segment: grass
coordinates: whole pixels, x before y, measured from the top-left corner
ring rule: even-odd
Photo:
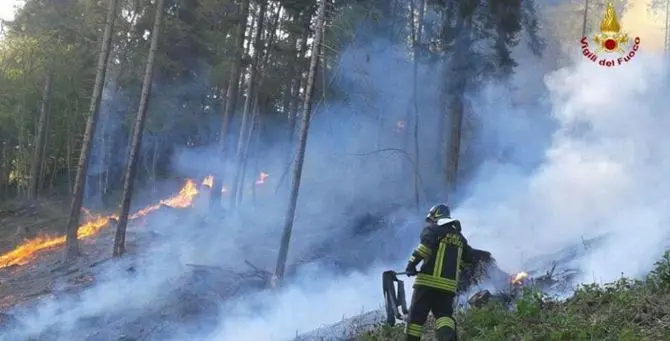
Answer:
[[[666,252],[662,259],[656,263],[655,268],[646,278],[639,280],[623,278],[611,283],[583,285],[576,289],[573,296],[566,300],[559,300],[528,287],[517,301],[515,309],[509,310],[500,305],[493,304],[477,309],[468,309],[460,312],[455,316],[458,324],[459,340],[496,341],[646,341],[670,340],[670,252]],[[356,341],[397,341],[404,340],[403,325],[393,327],[383,326],[357,336]],[[433,333],[433,327],[430,321],[424,330],[423,341],[435,340]]]

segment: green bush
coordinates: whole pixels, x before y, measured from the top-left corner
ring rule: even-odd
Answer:
[[[650,274],[642,280],[623,278],[611,283],[581,285],[575,291],[573,296],[565,300],[559,300],[535,289],[526,288],[511,310],[498,303],[493,303],[477,309],[468,309],[457,313],[455,317],[458,323],[459,340],[490,341],[651,341],[670,340],[670,252],[666,252]],[[358,341],[404,341],[403,326],[389,327],[385,326],[359,336]],[[423,340],[429,341],[434,339],[430,323],[425,328]]]

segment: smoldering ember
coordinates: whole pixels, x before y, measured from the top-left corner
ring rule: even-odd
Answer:
[[[582,5],[568,2],[433,2],[421,0],[314,1],[216,0],[182,1],[55,1],[27,0],[0,3],[0,341],[128,341],[413,340],[422,330],[424,339],[435,340],[454,331],[461,340],[536,340],[559,334],[569,339],[670,339],[668,270],[658,261],[668,247],[667,220],[668,160],[667,57],[649,48],[639,49],[639,37],[621,57],[606,58],[582,40],[583,58],[575,53],[575,39],[588,28]],[[411,299],[416,292],[446,301],[423,322],[424,300]],[[652,3],[648,16],[656,18],[666,8]],[[626,66],[604,71],[592,62]],[[587,13],[599,13],[600,4],[588,4]],[[614,4],[628,12],[623,0]],[[587,323],[602,320],[602,328]]]

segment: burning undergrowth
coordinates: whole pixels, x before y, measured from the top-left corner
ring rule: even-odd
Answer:
[[[24,265],[35,259],[42,253],[61,246],[65,244],[65,236],[40,236],[36,238],[28,240],[20,244],[13,250],[0,256],[0,269],[15,266]],[[164,206],[175,208],[184,208],[190,206],[195,196],[199,193],[198,186],[193,180],[188,180],[178,194],[163,200],[156,204],[150,205],[135,212],[128,217],[131,221],[144,219],[148,214],[158,210]],[[96,236],[100,231],[113,224],[118,220],[118,216],[114,214],[110,215],[97,215],[88,210],[84,209],[84,219],[85,223],[80,226],[78,230],[78,240],[86,240]]]
[[[82,226],[79,234],[85,256],[74,265],[61,263],[61,247],[65,238],[43,236],[23,243],[4,255],[0,277],[3,292],[16,294],[4,296],[2,309],[5,313],[1,327],[8,340],[23,340],[27,339],[56,340],[75,336],[83,341],[128,336],[161,339],[161,335],[172,335],[176,329],[185,330],[191,324],[198,326],[209,325],[221,318],[221,302],[232,300],[233,305],[245,296],[256,294],[267,287],[270,277],[268,262],[257,266],[247,259],[257,261],[257,254],[244,251],[262,249],[272,252],[276,246],[273,238],[252,241],[252,246],[239,241],[217,245],[222,249],[240,257],[229,257],[212,265],[207,264],[211,258],[193,250],[203,244],[202,237],[233,232],[221,228],[222,220],[207,214],[208,210],[193,203],[205,201],[210,188],[210,178],[206,177],[202,182],[188,180],[177,194],[136,211],[131,218],[131,233],[128,239],[130,256],[120,260],[110,260],[116,215],[99,215],[85,211],[86,221]],[[289,265],[288,276],[296,276],[301,267],[318,268],[319,264],[343,270],[358,267],[364,270],[370,263],[359,261],[368,251],[362,246],[373,238],[379,238],[384,227],[404,225],[403,217],[398,217],[398,210],[392,210],[396,214],[390,215],[385,211],[353,218],[347,224],[351,234],[349,241],[360,253],[341,253],[333,243],[317,244],[310,249],[306,249]],[[263,171],[255,181],[256,185],[264,185],[270,175]],[[399,232],[395,229],[386,229],[384,239]],[[385,259],[396,258],[398,253],[391,252]],[[169,267],[159,263],[168,261]],[[108,327],[99,328],[102,322]]]
[[[1,325],[5,332],[9,329],[29,329],[30,316],[21,313],[41,306],[44,314],[44,308],[62,301],[78,300],[78,296],[87,296],[86,289],[92,287],[96,283],[103,286],[120,278],[137,278],[138,269],[147,268],[150,259],[143,259],[148,254],[155,255],[168,252],[161,242],[161,237],[166,240],[171,230],[170,225],[193,226],[196,220],[203,220],[202,216],[194,215],[191,209],[199,194],[208,189],[206,178],[201,185],[189,178],[178,193],[134,212],[130,216],[132,232],[128,240],[129,250],[133,256],[127,259],[111,261],[109,251],[112,247],[114,230],[117,220],[117,215],[97,215],[85,209],[84,216],[85,223],[81,225],[78,233],[85,256],[73,264],[64,264],[61,259],[61,247],[65,241],[65,236],[41,236],[25,241],[12,250],[0,256],[0,287],[3,293],[1,305],[2,311],[19,313],[24,319],[18,319],[6,313]],[[194,269],[170,279],[180,282],[176,287],[181,288],[191,286],[195,283],[203,282],[198,270]],[[233,284],[240,282],[238,276],[225,276],[231,283],[219,283],[221,289],[229,291],[221,293],[223,297],[236,295]],[[159,284],[164,289],[169,289],[175,283],[169,284]],[[93,319],[100,318],[92,314],[83,314]],[[205,301],[193,304],[206,307]],[[179,266],[180,260],[175,258],[175,264]],[[158,290],[162,292],[172,292],[172,290]],[[17,328],[16,324],[21,320],[21,326]],[[195,302],[187,299],[180,302]],[[59,306],[56,310],[60,311],[64,308]],[[128,311],[121,314],[127,317]],[[40,340],[44,337],[40,332]]]
[[[42,250],[41,257],[25,257],[23,251],[6,258],[2,285],[26,291],[23,297],[9,298],[10,303],[31,301],[20,309],[6,310],[4,340],[57,339],[96,340],[102,339],[187,340],[256,340],[283,339],[354,314],[377,309],[371,302],[381,303],[379,276],[383,270],[402,267],[408,252],[417,241],[421,218],[401,211],[395,218],[379,207],[412,207],[397,197],[412,190],[407,172],[396,171],[408,164],[406,158],[388,153],[371,153],[375,145],[393,148],[403,144],[397,137],[396,116],[388,119],[392,126],[382,138],[370,138],[370,132],[379,130],[376,122],[367,126],[368,106],[357,102],[346,108],[328,107],[333,112],[319,112],[319,118],[335,113],[335,120],[314,120],[316,132],[311,133],[305,175],[291,251],[293,259],[287,287],[276,293],[262,291],[274,266],[284,200],[273,197],[222,220],[200,211],[197,205],[184,210],[159,202],[153,212],[133,221],[129,237],[131,257],[109,262],[114,216],[88,217],[98,231],[95,238],[82,236],[86,258],[75,266],[62,267],[55,251],[62,242],[57,238],[37,240],[27,250]],[[540,112],[551,112],[561,126],[555,137],[542,137],[552,141],[537,172],[517,174],[515,166],[496,160],[473,181],[477,184],[453,213],[464,222],[464,231],[474,247],[490,250],[502,261],[501,267],[527,271],[528,280],[553,286],[556,275],[565,272],[564,283],[570,283],[575,275],[557,268],[546,282],[542,274],[551,268],[551,261],[540,261],[537,266],[525,267],[522,255],[536,256],[560,250],[559,268],[579,258],[575,268],[600,270],[606,276],[619,273],[623,263],[626,271],[641,270],[640,263],[657,253],[659,236],[666,235],[662,224],[665,201],[660,200],[667,186],[660,186],[668,165],[641,168],[647,159],[629,151],[629,146],[656,146],[650,153],[654,160],[665,160],[663,145],[650,140],[662,125],[647,115],[665,101],[642,85],[630,87],[661,72],[653,68],[630,65],[633,71],[609,70],[614,76],[580,66],[575,70],[563,70],[548,77],[550,107],[530,104],[522,114],[502,98],[482,99],[483,124],[494,130],[488,134],[502,140],[499,146],[483,141],[483,148],[499,151],[536,143],[539,137],[521,134],[510,121],[536,122]],[[351,93],[379,93],[385,108],[400,116],[408,104],[402,84],[410,84],[406,70],[412,70],[402,53],[372,53],[375,67],[365,69],[372,85],[354,78]],[[421,107],[424,129],[420,132],[423,155],[438,155],[440,143],[434,140],[437,114],[444,114],[437,100]],[[599,247],[593,261],[565,247],[582,244],[581,237],[611,234],[616,238]],[[286,151],[267,153],[282,161],[248,186],[269,185],[285,168]],[[491,296],[516,288],[517,280],[500,273],[503,280],[479,285],[476,289],[488,289]],[[429,171],[438,161],[419,165],[426,186],[440,194],[442,173]],[[422,97],[438,99],[434,67],[422,70]],[[209,167],[204,153],[181,154],[177,163],[187,164],[197,172]],[[370,66],[368,51],[362,49],[343,58],[349,69],[353,63]],[[636,256],[613,252],[631,237],[639,245]],[[649,233],[630,234],[630,221],[641,221]],[[615,213],[632,212],[631,218],[622,223]],[[207,177],[201,187],[192,182],[201,194],[210,182]],[[640,92],[651,98],[649,102],[638,103]],[[639,112],[640,120],[629,120],[629,112]],[[269,155],[256,155],[250,164],[263,160]],[[584,122],[591,130],[574,132]],[[620,76],[628,81],[612,88]],[[667,91],[663,84],[650,88]],[[529,122],[520,127],[535,128]]]

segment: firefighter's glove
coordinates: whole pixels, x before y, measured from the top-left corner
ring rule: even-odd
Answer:
[[[408,263],[406,268],[405,271],[406,275],[409,276],[413,276],[417,275],[416,265],[412,264],[413,263]]]

